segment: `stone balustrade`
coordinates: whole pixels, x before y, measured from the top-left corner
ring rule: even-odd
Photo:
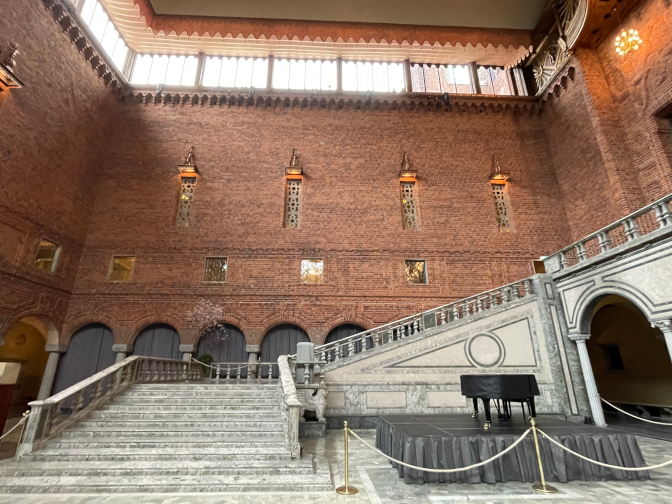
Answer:
[[[551,274],[559,272],[601,256],[605,256],[609,253],[616,253],[622,249],[624,250],[641,242],[645,236],[650,235],[657,238],[660,233],[672,232],[672,214],[669,209],[672,201],[672,193],[639,210],[595,232],[551,255],[544,259],[545,271]]]
[[[532,280],[528,278],[445,305],[350,336],[340,340],[315,347],[315,360],[327,363],[332,363],[361,352],[365,352],[420,333],[432,328],[455,323],[479,315],[499,306],[516,301],[532,294]]]
[[[23,439],[17,450],[17,457],[41,447],[48,440],[58,436],[65,430],[84,418],[135,383],[157,383],[199,381],[203,380],[203,368],[184,361],[140,356],[131,356],[44,400],[33,401],[29,403],[31,410]]]
[[[285,438],[287,446],[290,451],[292,458],[300,458],[299,430],[300,412],[302,404],[298,397],[294,379],[287,355],[283,355],[278,358],[279,375],[278,392],[285,433]]]
[[[204,374],[215,380],[218,384],[221,380],[226,383],[248,383],[252,381],[259,383],[263,381],[271,382],[273,376],[273,372],[278,366],[278,362],[263,362],[259,361],[247,362],[215,362],[208,364],[195,360],[193,362],[199,364],[208,370]]]

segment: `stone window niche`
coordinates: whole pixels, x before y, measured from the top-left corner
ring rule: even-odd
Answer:
[[[323,283],[324,264],[322,259],[303,259],[301,262],[301,270],[300,275],[301,283]]]
[[[426,260],[410,259],[405,261],[405,269],[406,279],[409,284],[427,284],[428,280],[426,266]]]
[[[135,258],[134,256],[114,256],[111,263],[108,275],[108,281],[117,282],[125,282],[131,280],[134,268]]]
[[[226,281],[226,279],[228,268],[228,259],[225,257],[206,257],[203,282],[222,283]]]
[[[47,272],[52,273],[56,270],[57,264],[61,249],[60,246],[46,239],[42,239],[40,242],[35,259],[35,266],[40,269]]]
[[[287,228],[294,229],[299,228],[300,222],[301,198],[301,179],[287,179],[286,184],[286,193],[285,216],[284,227]]]
[[[412,181],[402,181],[400,185],[401,209],[402,213],[402,225],[404,230],[417,230],[418,226],[417,217],[416,186],[416,182]]]
[[[510,220],[508,189],[506,184],[491,183],[491,187],[495,206],[497,223],[500,232],[505,233],[511,232],[512,228]]]
[[[190,176],[181,176],[180,192],[180,196],[177,213],[176,222],[177,226],[187,227],[189,224],[193,202],[196,177]]]

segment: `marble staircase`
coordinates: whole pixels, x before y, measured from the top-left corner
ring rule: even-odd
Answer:
[[[173,383],[169,384],[136,384],[56,438],[49,440],[44,448],[0,464],[0,493],[230,492],[253,491],[333,491],[328,468],[318,469],[311,458],[292,459],[286,443],[276,384],[209,384]]]

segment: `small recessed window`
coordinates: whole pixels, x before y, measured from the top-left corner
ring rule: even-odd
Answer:
[[[206,260],[203,281],[206,282],[225,282],[227,273],[228,262],[226,257],[207,257]]]
[[[616,345],[602,345],[602,347],[607,364],[607,368],[611,371],[624,370],[624,365],[620,351],[619,347]]]
[[[108,281],[122,282],[131,280],[135,261],[135,257],[131,256],[114,256],[112,262],[109,273]]]
[[[57,262],[60,251],[60,246],[48,240],[42,239],[39,245],[35,261],[35,265],[39,268],[47,272],[53,272],[56,270]]]
[[[408,283],[413,284],[427,284],[427,279],[426,262],[423,260],[405,260],[405,264],[406,278]]]
[[[301,283],[323,283],[323,259],[303,259],[301,262]]]

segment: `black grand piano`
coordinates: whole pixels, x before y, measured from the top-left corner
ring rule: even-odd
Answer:
[[[483,403],[486,419],[485,429],[489,429],[491,421],[490,408],[490,401],[494,399],[498,412],[498,419],[511,419],[511,402],[520,402],[523,409],[523,415],[525,411],[525,403],[527,403],[530,416],[535,418],[536,414],[534,403],[534,396],[540,395],[535,376],[530,374],[481,374],[477,375],[460,375],[462,395],[473,399],[474,412],[471,416],[478,417],[478,406],[477,401],[480,397]],[[500,399],[503,403],[500,409]]]

